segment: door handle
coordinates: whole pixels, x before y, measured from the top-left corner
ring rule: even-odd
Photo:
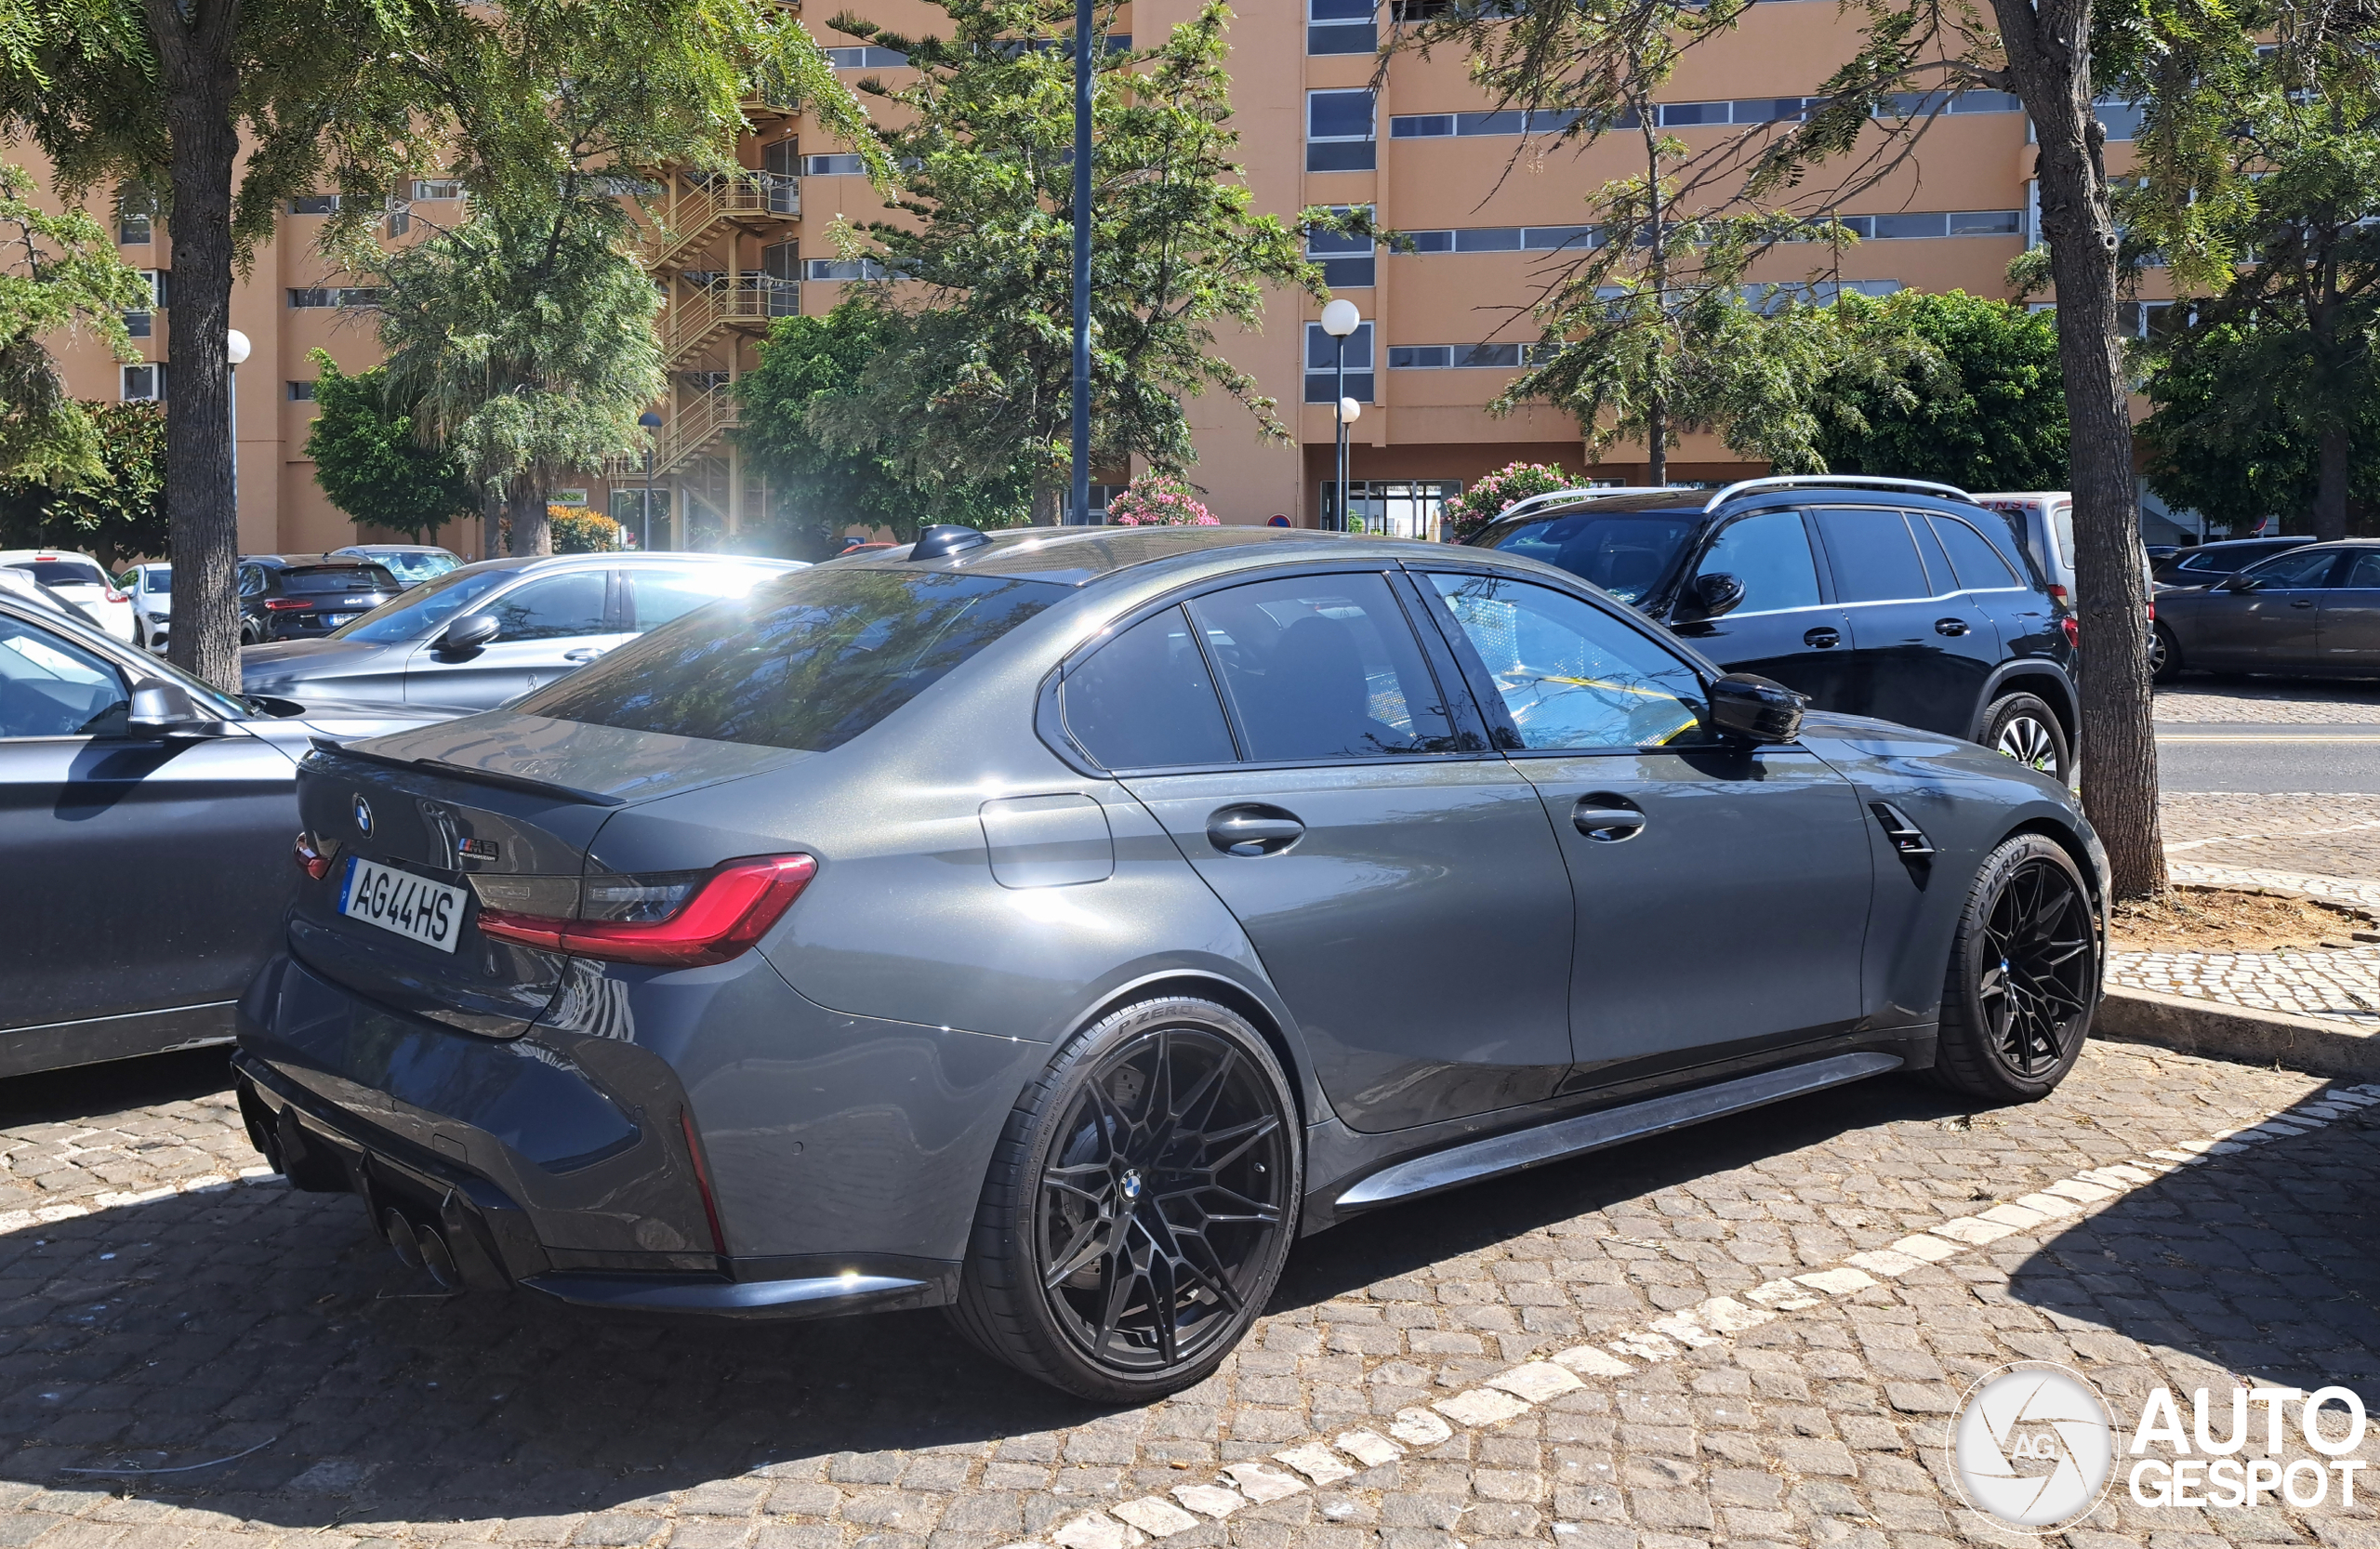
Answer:
[[[1818,649],[1829,649],[1837,645],[1841,639],[1840,631],[1831,628],[1820,627],[1808,629],[1803,638],[1805,644]]]
[[[562,660],[577,663],[582,663],[598,658],[605,652],[600,648],[579,648],[562,653]]]
[[[1937,619],[1933,626],[1937,633],[1949,637],[1958,637],[1969,633],[1969,625],[1964,620],[1953,616]]]
[[[1607,793],[1596,792],[1581,798],[1575,805],[1571,815],[1574,826],[1588,839],[1599,842],[1618,842],[1633,837],[1645,827],[1646,815],[1635,807],[1620,804],[1624,799]]]
[[[1284,810],[1259,804],[1223,808],[1210,814],[1206,830],[1211,844],[1222,854],[1237,856],[1262,856],[1282,853],[1294,845],[1306,830],[1302,822]]]
[[[2314,601],[2310,599],[2297,599],[2292,601],[2290,607],[2299,609],[2309,608],[2315,605]]]

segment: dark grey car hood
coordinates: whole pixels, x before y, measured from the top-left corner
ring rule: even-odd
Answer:
[[[813,755],[800,750],[696,739],[496,710],[350,745],[353,750],[375,759],[422,764],[468,778],[477,773],[497,781],[531,781],[622,803],[646,801],[789,764]]]
[[[386,671],[392,653],[399,660],[413,649],[414,642],[381,643],[338,639],[312,639],[281,642],[244,647],[239,655],[244,684],[266,692],[275,683],[335,678],[357,671]]]

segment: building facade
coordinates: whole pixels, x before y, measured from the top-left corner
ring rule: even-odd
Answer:
[[[1518,113],[1490,111],[1458,57],[1404,58],[1374,86],[1375,0],[1270,0],[1243,7],[1232,26],[1230,67],[1242,161],[1259,208],[1289,216],[1308,205],[1370,207],[1382,226],[1410,235],[1409,252],[1323,236],[1309,251],[1364,319],[1343,351],[1347,392],[1364,406],[1351,431],[1349,518],[1370,530],[1433,536],[1443,503],[1486,472],[1515,460],[1554,463],[1598,481],[1642,482],[1644,448],[1613,447],[1592,464],[1575,421],[1542,406],[1494,417],[1487,406],[1517,372],[1535,330],[1528,309],[1587,237],[1585,197],[1607,181],[1640,170],[1634,136],[1567,147]],[[776,317],[830,311],[846,285],[869,282],[824,235],[836,218],[869,219],[882,205],[852,154],[802,113],[755,109],[734,178],[670,174],[652,195],[644,256],[667,298],[659,324],[670,379],[655,440],[650,506],[641,462],[590,472],[580,497],[637,526],[650,509],[659,542],[732,548],[781,497],[737,447],[732,387]],[[328,199],[295,201],[233,298],[233,322],[254,343],[235,386],[242,544],[248,550],[310,550],[352,540],[355,529],[317,487],[304,453],[317,348],[351,372],[377,356],[368,295],[342,289],[312,240]],[[1905,286],[2005,297],[2005,269],[2032,238],[2029,123],[2011,97],[1975,91],[1950,100],[1911,160],[1835,212],[1861,234],[1823,281],[1878,294]],[[1295,444],[1264,442],[1239,406],[1211,395],[1190,404],[1199,457],[1191,477],[1224,521],[1335,524],[1334,421],[1340,352],[1309,297],[1276,296],[1261,330],[1222,336],[1223,351],[1281,404]],[[1849,46],[1851,22],[1819,0],[1780,0],[1751,9],[1737,32],[1692,52],[1663,96],[1661,127],[1699,150],[1795,114]],[[170,275],[156,311],[136,324],[144,363],[122,367],[87,345],[63,350],[70,389],[84,398],[148,397],[171,391]],[[1689,436],[1669,459],[1673,481],[1724,480],[1760,472],[1708,436]],[[904,78],[903,57],[821,29],[845,77]],[[1146,41],[1192,16],[1197,0],[1133,0],[1117,24]],[[126,261],[149,269],[165,263],[164,222],[127,212],[117,227]],[[932,31],[939,13],[920,0],[862,0],[856,8],[896,33]],[[1810,279],[1818,247],[1775,250],[1755,277],[1787,284]],[[2111,104],[2102,109],[2117,171],[2137,114]],[[455,185],[421,182],[412,193],[427,205],[459,195]],[[469,523],[448,541],[473,549]]]

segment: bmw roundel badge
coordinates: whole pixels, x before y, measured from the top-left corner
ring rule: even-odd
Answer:
[[[372,811],[366,800],[360,795],[354,798],[352,804],[352,816],[359,834],[367,838],[372,834],[374,821]]]

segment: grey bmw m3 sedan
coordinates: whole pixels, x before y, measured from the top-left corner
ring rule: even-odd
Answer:
[[[2067,789],[1953,736],[1814,711],[1774,682],[1723,672],[1604,593],[1551,566],[1492,551],[1265,528],[979,532],[940,526],[913,546],[785,576],[670,623],[505,709],[311,754],[300,771],[300,883],[285,947],[243,1001],[236,1074],[254,1142],[300,1188],[355,1192],[398,1254],[454,1286],[517,1287],[585,1305],[767,1318],[940,1304],[989,1354],[1075,1394],[1124,1402],[1176,1392],[1211,1372],[1263,1309],[1298,1237],[1418,1197],[1888,1071],[1916,1071],[1987,1102],[2043,1096],[2075,1062],[2100,994],[2105,858]]]

